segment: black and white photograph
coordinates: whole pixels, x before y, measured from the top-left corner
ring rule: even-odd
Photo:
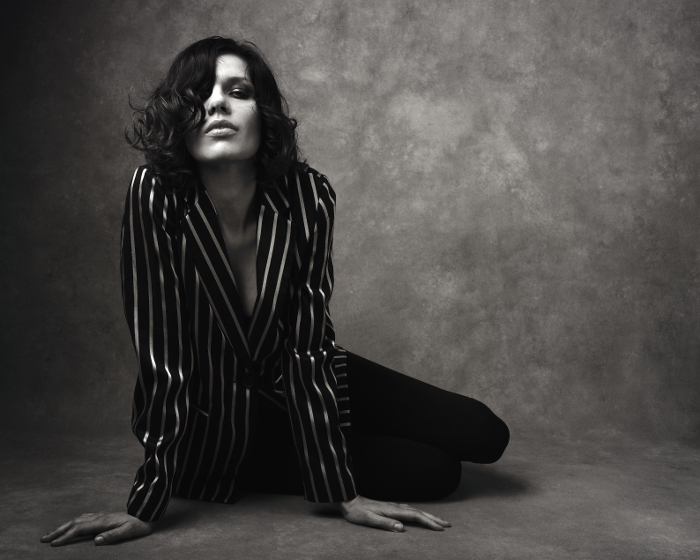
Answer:
[[[700,3],[695,0],[439,0],[427,4],[410,0],[173,0],[29,0],[0,8],[1,71],[0,300],[0,559],[438,560],[687,560],[700,558]]]

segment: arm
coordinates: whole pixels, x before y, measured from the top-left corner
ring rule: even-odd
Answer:
[[[175,244],[178,221],[175,196],[165,193],[144,168],[140,168],[134,176],[126,202],[122,239],[122,283],[125,314],[140,367],[139,375],[134,394],[132,429],[145,448],[144,462],[138,470],[128,503],[128,513],[144,521],[157,521],[164,514],[171,496],[177,450],[188,416],[187,386],[193,369],[193,356],[190,342],[184,288],[179,272],[178,250]]]
[[[332,246],[335,209],[335,194],[325,178],[315,178],[311,175],[311,184],[317,204],[313,226],[304,254],[300,255],[301,265],[289,308],[288,325],[289,333],[285,344],[284,379],[293,431],[301,466],[307,500],[315,502],[333,502],[348,522],[398,532],[404,531],[401,521],[416,522],[437,531],[451,525],[442,519],[404,504],[396,504],[367,499],[357,493],[350,456],[341,430],[336,398],[336,379],[332,369],[335,341],[335,335],[328,307],[333,287]],[[312,223],[307,212],[305,217],[310,229]]]
[[[187,387],[193,366],[184,291],[178,269],[178,257],[175,242],[177,219],[174,197],[165,193],[154,181],[146,168],[139,168],[134,175],[126,200],[121,243],[121,267],[124,308],[140,368],[134,395],[132,429],[144,446],[145,457],[132,488],[127,512],[87,514],[77,517],[40,539],[54,546],[60,546],[81,535],[96,534],[95,544],[106,544],[127,538],[148,535],[165,511],[171,495],[177,449],[188,416]]]
[[[288,310],[287,323],[287,334],[283,356],[283,374],[291,422],[301,466],[307,500],[314,502],[333,502],[350,500],[357,495],[347,444],[341,430],[336,398],[336,380],[332,369],[335,343],[335,336],[328,308],[333,286],[333,272],[331,256],[335,202],[335,194],[327,182],[312,178],[310,188],[315,189],[316,208],[305,210],[304,222],[309,226],[309,238],[305,247],[300,247],[298,276],[293,280],[293,291]]]

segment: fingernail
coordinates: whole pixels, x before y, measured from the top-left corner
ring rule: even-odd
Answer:
[[[104,544],[104,537],[101,536],[97,536],[95,539],[95,543],[96,545],[100,545]]]
[[[403,525],[399,523],[396,523],[394,526],[395,531],[399,532],[403,530]]]

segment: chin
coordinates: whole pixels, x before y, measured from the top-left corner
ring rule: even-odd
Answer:
[[[256,152],[251,153],[247,152],[242,153],[238,152],[218,151],[213,153],[199,154],[199,157],[195,157],[195,159],[199,164],[208,165],[220,165],[240,163],[250,162],[252,164]]]

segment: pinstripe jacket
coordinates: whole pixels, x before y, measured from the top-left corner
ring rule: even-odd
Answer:
[[[328,307],[334,281],[331,257],[335,194],[325,177],[311,168],[291,170],[274,188],[264,190],[259,209],[256,262],[258,298],[251,318],[244,316],[214,205],[201,182],[177,194],[164,190],[145,166],[135,171],[127,196],[122,231],[121,271],[125,313],[140,366],[133,399],[132,429],[146,450],[144,460],[136,475],[127,512],[143,520],[158,520],[164,513],[172,494],[209,501],[233,502],[240,494],[242,468],[255,430],[258,398],[269,398],[288,410],[305,486],[306,499],[314,502],[345,501],[357,495],[350,461],[341,427],[350,425],[343,350],[337,346]]]

